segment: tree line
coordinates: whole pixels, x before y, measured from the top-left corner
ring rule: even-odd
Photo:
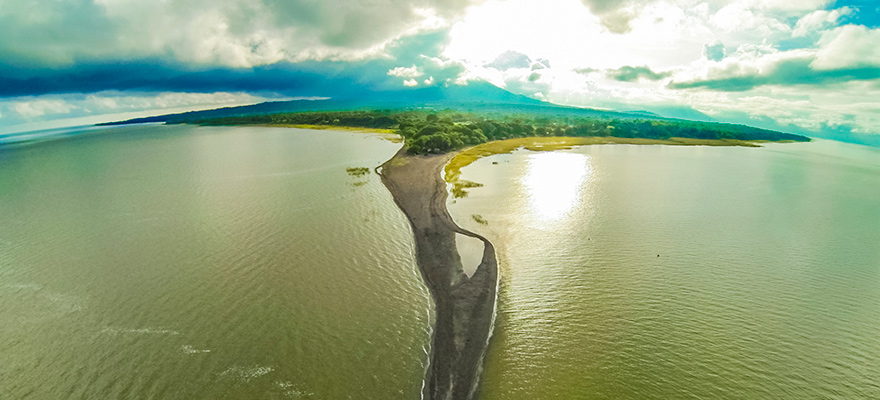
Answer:
[[[464,113],[451,110],[440,111],[428,110],[356,110],[344,111],[304,112],[243,116],[233,116],[203,120],[179,120],[173,122],[209,125],[317,125],[365,128],[394,129],[403,137],[410,153],[414,154],[443,153],[490,141],[514,138],[544,136],[595,137],[611,136],[629,138],[668,139],[674,137],[720,140],[724,139],[782,141],[809,141],[807,137],[741,125],[667,119],[640,119],[581,117],[561,116],[557,117],[545,116]]]

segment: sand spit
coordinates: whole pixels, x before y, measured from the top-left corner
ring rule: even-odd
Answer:
[[[436,319],[429,367],[427,371],[424,398],[432,400],[447,399],[471,399],[475,393],[493,319],[497,286],[497,263],[493,245],[481,236],[465,230],[456,225],[446,209],[447,189],[440,172],[452,155],[413,156],[405,154],[405,147],[379,169],[382,180],[391,193],[396,203],[408,218],[413,229],[416,246],[416,260],[436,305]],[[477,238],[485,243],[482,261],[471,278],[465,276],[455,242],[456,232]]]

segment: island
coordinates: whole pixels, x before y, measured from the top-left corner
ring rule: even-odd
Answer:
[[[811,140],[803,136],[740,125],[657,118],[621,114],[581,116],[571,111],[531,113],[496,111],[481,112],[415,108],[417,109],[310,111],[244,115],[235,114],[234,109],[221,116],[190,113],[119,122],[114,124],[154,122],[212,125],[244,125],[368,131],[405,142],[400,150],[376,170],[398,206],[409,220],[414,235],[417,264],[434,301],[436,317],[422,398],[465,400],[474,398],[479,390],[479,377],[494,322],[496,308],[499,272],[493,244],[482,236],[459,227],[445,208],[450,191],[456,197],[465,196],[467,189],[480,184],[460,180],[460,169],[483,157],[509,152],[522,148],[533,151],[566,149],[573,146],[606,144],[758,147],[767,142],[803,142]],[[465,275],[455,241],[456,233],[483,240],[484,248],[481,262],[472,276]]]

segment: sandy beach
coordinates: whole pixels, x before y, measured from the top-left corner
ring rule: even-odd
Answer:
[[[395,201],[411,223],[416,245],[416,260],[436,305],[436,320],[429,367],[426,373],[425,399],[471,399],[477,390],[479,375],[491,329],[497,288],[497,264],[494,248],[487,239],[457,226],[446,209],[447,189],[440,172],[452,155],[415,156],[407,155],[404,148],[381,167],[380,175]],[[483,258],[475,273],[469,279],[464,273],[455,242],[456,233],[478,238],[485,243]]]

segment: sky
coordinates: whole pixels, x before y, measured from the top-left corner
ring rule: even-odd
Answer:
[[[369,96],[372,92],[456,85],[483,80],[515,93],[554,103],[624,111],[647,110],[668,116],[741,123],[799,133],[880,143],[880,3],[875,0],[541,0],[322,0],[0,0],[0,133],[115,120],[140,116],[277,100]]]

